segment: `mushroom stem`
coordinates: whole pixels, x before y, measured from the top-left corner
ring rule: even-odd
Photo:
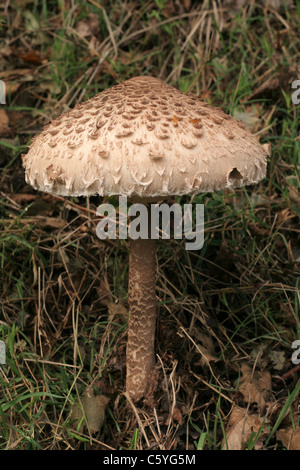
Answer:
[[[128,338],[126,356],[127,371],[126,376],[126,391],[134,401],[138,401],[145,396],[155,361],[154,352],[154,346],[157,310],[156,309],[155,280],[156,282],[156,251],[155,240],[149,239],[130,239],[129,275],[129,284],[128,293],[129,307]]]

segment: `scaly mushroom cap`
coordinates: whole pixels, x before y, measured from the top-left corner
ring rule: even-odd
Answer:
[[[182,92],[156,78],[146,76],[133,78],[104,91],[54,120],[44,128],[41,134],[34,138],[28,154],[23,156],[23,164],[26,171],[26,181],[36,189],[66,196],[111,195],[122,195],[134,198],[160,197],[213,191],[228,187],[239,187],[259,182],[265,176],[267,148],[260,143],[241,122],[235,120],[220,109],[209,105],[196,97]]]

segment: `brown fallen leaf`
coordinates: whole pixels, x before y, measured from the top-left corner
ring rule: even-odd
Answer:
[[[128,317],[128,311],[122,302],[116,303],[112,301],[108,301],[107,304],[109,317],[112,318],[116,315],[118,315],[122,318],[127,319]]]
[[[173,0],[167,0],[164,4],[162,11],[162,13],[165,18],[169,18],[173,16],[174,16],[175,12],[176,12],[176,8]]]
[[[278,223],[279,225],[283,224],[291,218],[294,216],[289,208],[284,208],[286,209],[282,209],[278,214]]]
[[[40,54],[40,52],[36,50],[32,49],[33,50],[25,51],[27,52],[21,51],[16,53],[17,57],[24,61],[24,62],[29,63],[35,65],[39,65],[43,63],[43,61],[46,62]]]
[[[278,430],[276,434],[276,436],[277,440],[281,441],[284,447],[289,450],[300,450],[300,428],[298,425],[295,430],[294,430],[292,426],[291,427],[283,429]]]
[[[1,108],[0,109],[0,137],[7,137],[11,134],[11,130],[9,127],[9,119],[7,114],[5,110]]]
[[[226,433],[226,442],[224,438],[222,445],[222,450],[243,450],[247,447],[247,443],[249,440],[253,432],[258,433],[261,429],[263,425],[263,419],[257,414],[249,414],[248,410],[241,408],[235,405],[232,409],[225,433]],[[263,426],[262,434],[261,432],[260,438],[263,438],[263,435],[267,432]]]
[[[92,13],[89,13],[86,17],[85,19],[79,21],[76,25],[76,30],[79,36],[81,37],[98,36],[100,32],[99,25],[99,18],[96,14]]]
[[[257,223],[255,222],[249,222],[249,226],[248,224],[249,229],[255,236],[262,237],[266,237],[270,234],[270,230],[262,227]]]
[[[264,409],[271,396],[271,387],[272,385],[270,372],[266,370],[263,371],[253,370],[248,364],[244,363],[241,366],[241,372],[242,374],[239,383],[238,390],[243,396],[244,401],[247,403],[256,403],[260,410]]]
[[[183,425],[183,420],[182,413],[179,407],[177,406],[176,405],[173,409],[171,408],[169,412],[169,415],[167,419],[165,424],[168,425],[169,425],[171,421],[171,416],[174,421],[177,421],[180,426]]]
[[[276,351],[270,350],[268,356],[272,362],[273,368],[280,371],[281,370],[282,370],[285,365],[286,361],[285,352],[283,351]]]
[[[27,203],[27,204],[36,199],[36,194],[19,193],[15,193],[10,195],[11,199],[13,199],[17,204]]]
[[[189,11],[191,7],[191,0],[183,0],[183,4],[186,11]]]
[[[219,360],[219,358],[214,355],[211,354],[205,347],[201,346],[198,345],[197,348],[201,355],[201,359],[199,361],[195,362],[195,365],[199,365],[202,367],[209,365],[212,362],[218,362]]]
[[[4,109],[1,109],[0,107],[0,128],[3,127],[8,127],[9,123],[9,119],[7,114]]]
[[[210,364],[210,362],[218,362],[219,360],[215,352],[214,342],[210,336],[204,333],[199,330],[194,330],[193,333],[195,337],[198,341],[200,341],[201,342],[196,345],[197,349],[197,352],[199,352],[201,356],[200,360],[196,362],[195,361],[195,365],[200,365],[201,367],[206,366]]]
[[[92,433],[96,433],[100,431],[104,421],[105,411],[109,401],[109,398],[103,395],[95,395],[93,390],[88,387],[78,401],[73,405],[71,413],[71,420],[75,422],[72,424],[72,428],[82,433],[86,427]]]

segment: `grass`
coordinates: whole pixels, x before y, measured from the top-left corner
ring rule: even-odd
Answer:
[[[3,107],[8,115],[10,132],[0,137],[0,303],[0,339],[6,343],[6,364],[0,367],[0,449],[126,449],[219,450],[224,441],[232,407],[238,405],[256,414],[257,405],[244,403],[238,391],[240,364],[245,361],[258,370],[268,370],[272,378],[272,388],[267,407],[259,412],[265,427],[250,436],[245,448],[283,449],[284,445],[276,436],[277,431],[297,422],[295,411],[299,405],[299,371],[292,372],[292,342],[299,337],[299,313],[300,211],[299,178],[300,153],[299,126],[300,108],[291,102],[291,82],[300,77],[299,2],[295,1],[293,7],[263,8],[252,2],[236,13],[210,2],[132,1],[96,2],[27,0],[21,8],[19,2],[10,2],[7,11],[1,5],[0,36],[0,77],[8,86],[7,104]],[[157,334],[157,366],[150,399],[129,408],[124,393],[127,308],[128,247],[126,241],[101,242],[96,235],[95,212],[100,199],[62,198],[36,192],[25,183],[20,156],[47,121],[81,101],[129,77],[144,74],[154,75],[181,89],[195,94],[235,116],[241,116],[263,143],[271,143],[272,149],[267,178],[258,186],[195,196],[192,202],[205,204],[205,242],[202,251],[186,251],[180,240],[159,240],[157,254],[158,264],[157,295],[159,310]],[[74,430],[71,425],[71,407],[88,385],[110,398],[101,432],[95,435]],[[212,359],[204,364],[202,350],[209,348]],[[92,30],[92,36],[81,35],[87,23]],[[279,365],[274,359],[274,351],[283,359]],[[180,203],[190,202],[190,197],[177,198]]]

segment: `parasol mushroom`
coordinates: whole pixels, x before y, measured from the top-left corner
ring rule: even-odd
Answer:
[[[176,195],[193,194],[243,186],[257,183],[264,178],[266,171],[266,156],[270,151],[260,143],[241,122],[235,120],[220,109],[209,105],[197,97],[182,92],[156,78],[141,75],[109,88],[52,121],[32,142],[29,152],[23,157],[26,179],[35,189],[65,196],[115,195],[126,196],[129,201],[144,203],[155,202]],[[130,239],[129,282],[128,296],[129,306],[128,341],[126,355],[126,391],[135,402],[145,396],[155,361],[154,346],[156,318],[155,274],[156,270],[155,239]]]

